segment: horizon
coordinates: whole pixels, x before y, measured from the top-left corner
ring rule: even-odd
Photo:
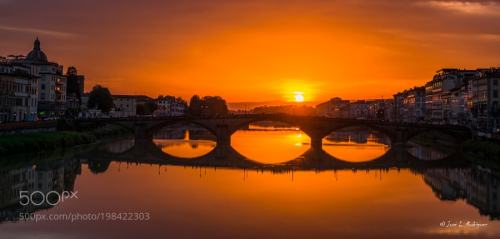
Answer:
[[[194,94],[223,96],[228,102],[295,101],[297,97],[302,101],[322,102],[336,96],[347,99],[374,98],[390,98],[395,92],[428,82],[437,70],[443,68],[466,68],[497,67],[500,50],[500,4],[495,1],[397,1],[356,1],[344,2],[298,1],[284,5],[277,1],[268,2],[220,1],[213,3],[192,1],[182,2],[129,1],[119,6],[110,1],[87,1],[83,3],[53,0],[45,2],[4,0],[0,2],[1,30],[3,40],[0,44],[0,55],[25,54],[30,51],[35,37],[39,36],[48,59],[66,66],[75,66],[87,79],[86,92],[96,83],[110,88],[115,94],[174,95],[187,99]],[[20,20],[16,14],[21,8],[27,17]]]

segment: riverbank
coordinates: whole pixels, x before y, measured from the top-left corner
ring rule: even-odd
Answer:
[[[117,126],[108,125],[84,131],[64,131],[40,132],[20,134],[0,135],[0,155],[11,155],[24,153],[28,152],[33,153],[53,150],[94,143],[101,139],[127,134],[129,131]]]
[[[481,139],[483,140],[469,140],[465,142],[462,146],[462,151],[466,159],[474,163],[478,163],[486,167],[500,170],[500,142],[493,140]]]

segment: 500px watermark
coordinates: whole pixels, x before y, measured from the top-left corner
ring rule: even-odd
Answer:
[[[64,202],[65,200],[74,199],[78,199],[77,190],[76,192],[68,191],[59,192],[57,191],[51,191],[47,192],[37,191],[29,192],[31,191],[20,191],[19,194],[20,204],[23,206],[31,205],[38,206],[46,204],[53,206],[57,206],[60,202]]]
[[[71,213],[49,214],[27,213],[19,213],[19,220],[24,221],[42,222],[57,221],[67,221],[72,223],[77,222],[107,221],[150,221],[151,217],[149,212],[100,212],[96,213]]]

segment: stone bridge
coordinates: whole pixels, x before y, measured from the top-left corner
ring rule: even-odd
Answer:
[[[470,129],[462,126],[415,123],[406,123],[382,121],[350,119],[320,117],[312,116],[301,116],[281,114],[262,114],[260,115],[233,115],[224,117],[216,118],[184,117],[146,117],[124,118],[85,119],[76,121],[75,124],[96,123],[102,123],[119,125],[129,130],[135,134],[136,141],[144,140],[147,141],[152,141],[154,133],[164,127],[179,124],[194,124],[204,128],[211,132],[217,139],[217,147],[222,148],[231,146],[231,135],[240,129],[244,129],[250,124],[254,122],[265,121],[282,122],[298,127],[311,138],[311,148],[317,150],[322,149],[322,139],[331,133],[335,131],[350,127],[364,127],[378,131],[386,135],[391,140],[391,147],[395,147],[404,145],[413,137],[419,134],[430,131],[437,131],[450,136],[455,140],[456,145],[460,145],[464,141],[472,137],[472,133]]]

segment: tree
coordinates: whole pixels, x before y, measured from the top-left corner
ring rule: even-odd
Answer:
[[[87,104],[88,108],[96,108],[100,110],[104,113],[108,113],[114,106],[113,99],[111,94],[108,88],[106,88],[100,85],[95,85],[89,95],[88,103]]]
[[[194,95],[191,99],[188,107],[190,115],[195,116],[200,116],[200,115],[204,116],[213,117],[218,116],[227,115],[228,111],[226,101],[222,97],[218,96],[206,96],[201,99],[198,95]]]
[[[202,111],[202,115],[211,117],[218,116],[227,115],[228,111],[227,105],[225,100],[222,97],[218,96],[204,96],[202,100],[203,104]]]
[[[194,95],[190,100],[189,106],[188,110],[190,115],[197,116],[201,115],[203,103],[199,96],[198,95]]]

